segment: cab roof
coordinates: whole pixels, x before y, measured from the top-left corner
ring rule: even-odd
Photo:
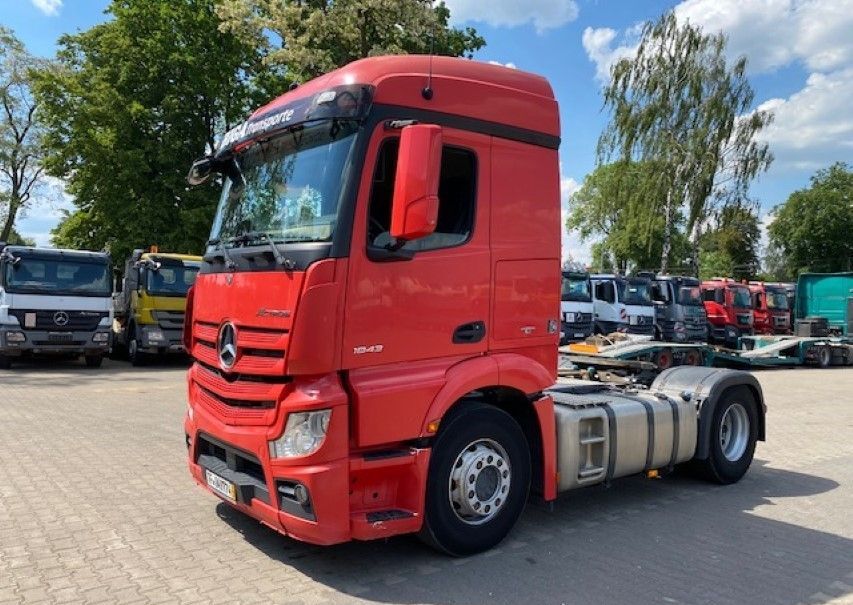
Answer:
[[[259,117],[293,101],[338,86],[361,84],[375,87],[373,103],[420,109],[473,118],[516,127],[556,137],[560,135],[558,108],[551,86],[544,77],[515,69],[462,58],[422,55],[401,55],[372,57],[359,60],[316,78],[282,95],[255,111],[250,119]],[[429,101],[421,94],[428,82],[430,71],[433,96]]]
[[[13,245],[8,245],[3,249],[17,256],[25,257],[34,257],[57,260],[61,259],[78,260],[84,260],[110,262],[110,257],[108,253],[83,250],[64,249]]]
[[[139,258],[143,260],[156,260],[163,259],[190,262],[202,262],[202,257],[193,255],[181,254],[177,253],[145,252]]]

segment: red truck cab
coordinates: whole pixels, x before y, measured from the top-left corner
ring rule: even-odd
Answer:
[[[750,281],[749,288],[751,296],[754,321],[754,333],[759,334],[786,334],[791,332],[791,316],[787,292],[784,287],[765,283],[760,281]]]
[[[754,328],[753,314],[750,291],[748,286],[730,278],[715,278],[703,281],[700,286],[709,325],[709,338],[711,342],[723,344],[732,348],[736,348],[740,336],[753,334]]]

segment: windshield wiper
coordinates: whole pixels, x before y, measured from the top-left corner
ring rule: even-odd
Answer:
[[[245,246],[254,241],[262,240],[268,244],[276,263],[288,270],[292,270],[296,267],[296,263],[291,259],[284,256],[281,252],[269,233],[265,231],[250,231],[231,238],[227,241],[237,244],[241,244]]]
[[[236,269],[237,264],[233,259],[225,246],[225,242],[219,238],[212,238],[207,241],[207,246],[214,246],[214,251],[219,250],[223,259],[225,267],[230,270]]]

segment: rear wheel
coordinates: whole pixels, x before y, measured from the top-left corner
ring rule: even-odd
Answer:
[[[695,466],[705,478],[723,484],[738,482],[746,472],[752,461],[757,440],[758,414],[754,396],[747,386],[739,386],[727,390],[718,401],[711,420],[710,443],[709,457],[705,460],[696,461]]]
[[[702,357],[701,353],[697,350],[693,349],[687,349],[683,354],[682,361],[682,365],[697,366],[702,365]]]
[[[1,354],[0,355],[0,369],[7,370],[11,368],[11,358],[5,355]]]
[[[673,364],[673,360],[672,351],[669,349],[661,349],[653,355],[652,361],[653,361],[660,371],[670,368]]]
[[[828,346],[821,346],[817,348],[817,352],[816,357],[817,363],[820,368],[827,368],[831,366],[832,362],[832,349]]]
[[[425,518],[420,537],[434,548],[455,556],[464,556],[487,550],[500,542],[510,531],[523,511],[529,491],[531,471],[530,453],[527,440],[521,428],[509,414],[497,408],[483,404],[473,404],[452,417],[439,434],[432,451],[425,501]]]

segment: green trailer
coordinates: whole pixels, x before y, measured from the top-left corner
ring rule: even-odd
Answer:
[[[825,318],[830,335],[853,335],[853,286],[853,271],[842,273],[801,273],[797,282],[795,309],[795,319],[801,321],[813,318]]]

